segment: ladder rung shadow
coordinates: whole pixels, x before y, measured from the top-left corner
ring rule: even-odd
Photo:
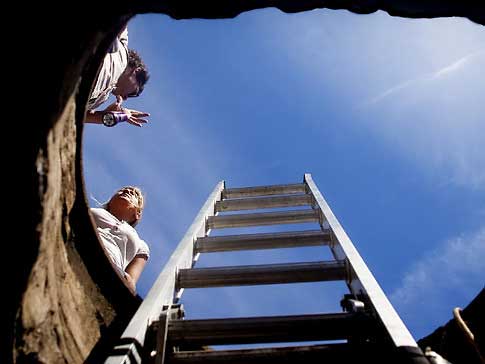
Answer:
[[[251,197],[258,196],[279,195],[292,194],[302,193],[306,193],[306,186],[303,182],[299,184],[287,184],[281,185],[259,186],[252,187],[234,188],[224,189],[222,192],[222,199],[239,198]]]
[[[233,266],[202,268],[180,269],[177,276],[177,288],[200,288],[232,286],[297,283],[306,282],[347,280],[346,265],[344,261],[324,261],[322,262],[311,262],[257,265]]]
[[[254,213],[217,216],[210,216],[207,220],[207,227],[211,229],[241,227],[269,225],[282,224],[291,224],[311,222],[319,222],[319,214],[314,210],[310,209],[308,210],[297,210],[277,212]]]
[[[198,238],[195,243],[195,252],[199,253],[222,252],[227,251],[250,250],[266,249],[289,248],[309,246],[328,245],[330,242],[330,232],[318,230],[309,230],[305,231],[298,231],[278,233],[245,234],[241,235],[230,235],[210,237],[210,236]]]
[[[233,199],[217,201],[215,207],[217,212],[260,209],[271,208],[289,207],[311,205],[313,200],[311,195],[303,195],[276,196],[270,197],[249,198],[239,199]]]
[[[364,335],[369,335],[372,331],[372,320],[365,313],[329,313],[325,314],[312,314],[289,316],[278,316],[231,318],[185,320],[173,320],[168,323],[168,338],[170,345],[181,346],[185,344],[190,346],[197,345],[219,345],[296,342],[332,340],[343,340]]]
[[[298,363],[313,364],[320,364],[325,363],[329,364],[357,362],[363,363],[374,362],[365,360],[372,357],[371,346],[359,347],[345,343],[340,344],[332,344],[278,347],[248,349],[228,350],[186,351],[175,352],[168,355],[167,360],[168,364],[218,364],[222,363],[239,364],[294,364]]]

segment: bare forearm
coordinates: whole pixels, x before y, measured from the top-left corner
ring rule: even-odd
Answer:
[[[128,265],[125,270],[126,274],[127,272],[136,284],[145,266],[147,259],[145,256],[136,256]]]
[[[136,294],[136,281],[127,273],[125,273],[125,278],[127,285],[134,294]]]
[[[89,123],[102,124],[102,117],[103,113],[102,111],[98,111],[88,110],[84,121],[85,123]]]

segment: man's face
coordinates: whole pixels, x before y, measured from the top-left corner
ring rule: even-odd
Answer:
[[[133,203],[133,193],[128,189],[122,189],[117,192],[110,200],[109,205],[109,211],[120,220],[123,220],[127,222],[132,225],[136,224],[141,218],[142,213],[140,209]]]
[[[123,73],[118,80],[116,87],[112,92],[115,96],[121,96],[125,101],[129,97],[137,97],[140,91],[140,87],[138,82],[136,76],[138,69],[133,69],[135,68],[128,67]]]

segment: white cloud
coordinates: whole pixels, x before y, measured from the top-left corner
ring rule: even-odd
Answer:
[[[461,235],[448,240],[437,249],[428,253],[415,263],[408,273],[404,277],[400,286],[389,296],[394,305],[401,313],[405,322],[414,322],[416,327],[410,329],[419,331],[422,324],[421,330],[426,330],[422,322],[430,322],[436,325],[441,325],[451,318],[451,308],[458,306],[464,306],[484,287],[485,267],[485,226],[473,233]],[[430,333],[426,331],[421,332],[420,335]],[[414,315],[415,319],[409,319]]]
[[[481,53],[485,53],[482,51],[478,52],[475,52],[463,57],[457,61],[443,68],[436,72],[433,76],[433,78],[437,78],[457,70],[464,66],[469,60],[472,57],[479,55]]]
[[[485,62],[485,50],[472,52],[441,68],[416,79],[406,81],[392,87],[375,97],[363,107],[358,110],[368,127],[386,143],[390,149],[413,161],[425,172],[437,180],[439,185],[448,184],[479,190],[485,189],[485,154],[481,151],[485,143],[485,105],[481,99],[484,79],[482,72]]]
[[[420,172],[433,180],[436,185],[451,185],[485,191],[485,154],[482,150],[485,143],[485,105],[483,98],[485,55],[485,39],[483,30],[466,20],[457,18],[419,20],[396,18],[380,12],[370,15],[360,16],[346,12],[319,12],[315,11],[298,17],[289,16],[279,29],[272,46],[295,65],[294,69],[308,90],[326,100],[334,100],[334,106],[322,103],[322,119],[316,118],[315,126],[327,135],[326,124],[319,121],[337,112],[341,123],[370,130],[391,154],[412,162]]]
[[[485,51],[481,50],[482,51],[473,52],[446,66],[434,72],[426,74],[420,77],[402,82],[397,85],[392,87],[373,98],[364,104],[374,104],[379,102],[390,96],[408,88],[415,87],[419,87],[419,84],[423,82],[435,80],[442,77],[459,70],[475,57],[485,54]]]
[[[438,292],[444,289],[452,291],[469,289],[469,282],[479,282],[485,278],[485,226],[474,234],[460,236],[447,240],[443,246],[424,257],[415,264],[412,270],[405,275],[401,286],[392,295],[393,298],[404,304],[409,304],[419,302],[424,294],[428,295],[433,291]]]

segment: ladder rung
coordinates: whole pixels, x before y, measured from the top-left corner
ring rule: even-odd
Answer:
[[[323,262],[313,262],[293,263],[262,265],[233,266],[202,268],[180,269],[177,276],[177,288],[200,288],[225,286],[246,285],[280,284],[289,283],[344,280],[347,279],[345,261],[325,261]]]
[[[319,218],[318,213],[314,210],[311,209],[307,210],[298,210],[278,212],[264,213],[241,214],[218,216],[210,216],[207,221],[208,228],[213,229],[221,228],[240,227],[255,226],[279,224],[287,224],[311,222],[318,222]]]
[[[311,364],[334,363],[348,363],[354,360],[360,363],[372,362],[364,360],[364,358],[370,358],[368,346],[364,347],[356,347],[346,343],[333,344],[278,347],[262,348],[231,350],[184,351],[170,353],[167,359],[169,364],[218,364],[222,363],[233,364],[290,364],[300,363]]]
[[[286,207],[310,205],[312,204],[312,196],[304,194],[306,195],[280,196],[266,197],[223,200],[216,202],[216,211],[219,212],[257,209],[272,208]]]
[[[283,342],[288,342],[330,340],[340,340],[371,333],[371,320],[365,313],[332,313],[328,314],[312,314],[289,316],[278,316],[235,318],[187,320],[171,320],[168,325],[168,339],[172,345],[204,345],[208,344],[217,345]]]
[[[306,185],[302,183],[300,184],[287,184],[281,185],[259,186],[254,187],[232,188],[223,190],[222,195],[222,199],[235,198],[239,198],[259,196],[263,196],[285,194],[306,193]]]
[[[200,253],[221,252],[225,251],[248,250],[286,248],[322,245],[329,244],[330,240],[330,233],[318,230],[309,230],[307,231],[301,231],[278,233],[244,234],[245,235],[232,235],[197,238],[195,245],[195,252]]]

